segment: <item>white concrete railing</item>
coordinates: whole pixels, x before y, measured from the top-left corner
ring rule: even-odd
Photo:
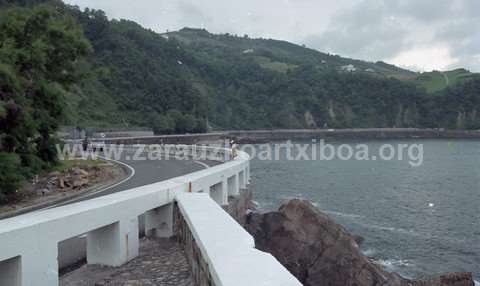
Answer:
[[[139,236],[138,216],[145,215],[145,232],[152,232],[161,237],[168,237],[172,235],[173,214],[172,207],[178,196],[189,192],[209,194],[216,203],[223,205],[228,203],[228,195],[235,195],[249,183],[249,156],[244,153],[239,153],[236,159],[211,168],[161,182],[90,200],[52,209],[35,212],[0,221],[0,286],[58,286],[58,244],[62,241],[87,234],[87,263],[111,266],[119,266],[138,256]],[[221,255],[218,253],[209,253],[210,249],[205,247],[210,269],[222,282],[216,286],[245,285],[249,284],[231,284],[227,281],[242,281],[247,278],[242,271],[238,271],[238,276],[227,279],[223,276],[237,275],[230,270],[225,272],[225,266],[218,264],[223,262],[208,257]],[[299,284],[270,284],[269,277],[281,269],[288,273],[274,258],[263,259],[261,267],[265,274],[265,282],[257,281],[256,285],[301,285]],[[242,263],[252,260],[253,242],[251,238],[248,244],[236,245],[236,240],[231,241],[233,247],[237,247],[239,251],[245,247],[244,258],[239,260],[238,269],[243,268]],[[229,150],[209,148],[210,159],[218,159]],[[208,239],[202,235],[205,225],[199,224],[202,228],[197,239]],[[195,220],[190,220],[193,233],[197,233]],[[228,229],[233,226],[218,225],[215,230]],[[248,234],[237,227],[237,233],[247,238]],[[232,220],[219,220],[218,223],[233,224]],[[188,146],[178,146],[183,150],[193,150]],[[224,257],[231,254],[224,252]],[[223,236],[217,239],[224,240]],[[233,239],[230,234],[229,239]]]
[[[223,285],[234,286],[256,285],[269,286],[301,286],[302,284],[279,263],[271,254],[256,250],[254,239],[228,214],[206,194],[197,194],[179,194],[176,199],[180,213],[188,226],[193,237],[193,243],[187,242],[188,247],[195,243],[203,260],[209,271],[209,280],[205,277],[200,278],[200,285],[212,285],[219,286]],[[192,268],[202,269],[202,264]],[[191,256],[197,256],[190,253]]]

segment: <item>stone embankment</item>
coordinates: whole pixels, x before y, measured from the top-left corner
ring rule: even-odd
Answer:
[[[394,273],[387,272],[363,255],[354,237],[346,229],[318,210],[310,202],[299,200],[291,200],[280,207],[278,211],[261,214],[252,212],[248,217],[246,225],[247,230],[254,236],[257,248],[272,254],[294,275],[306,286],[328,285],[333,286],[422,286],[474,286],[473,278],[471,273],[452,273],[430,279],[415,281],[405,279]]]

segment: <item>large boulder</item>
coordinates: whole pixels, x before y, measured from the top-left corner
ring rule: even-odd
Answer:
[[[225,211],[231,215],[240,225],[245,226],[248,214],[254,209],[252,202],[252,190],[250,187],[246,189],[241,189],[237,196],[229,196],[229,204],[224,207]]]
[[[376,285],[387,286],[474,286],[472,274],[451,274],[448,279],[421,281],[409,281],[396,274],[387,272],[363,255],[353,236],[343,227],[335,222],[328,216],[317,209],[310,203],[306,201],[296,199],[288,202],[280,207],[278,211],[263,214],[253,213],[249,215],[246,227],[249,232],[254,236],[257,248],[272,254],[294,275],[306,286],[372,286]],[[445,281],[440,285],[438,281]]]
[[[474,282],[471,273],[451,273],[429,279],[423,280],[413,281],[411,286],[433,286],[431,285],[440,286],[474,286]]]

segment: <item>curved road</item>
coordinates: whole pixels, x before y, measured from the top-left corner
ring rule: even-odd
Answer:
[[[163,159],[159,160],[129,160],[131,153],[127,153],[119,161],[111,160],[117,163],[124,165],[129,170],[128,177],[122,181],[109,187],[74,198],[48,207],[49,209],[74,203],[127,190],[146,185],[155,183],[197,171],[220,164],[222,162],[212,161],[176,160],[172,158],[168,160]]]

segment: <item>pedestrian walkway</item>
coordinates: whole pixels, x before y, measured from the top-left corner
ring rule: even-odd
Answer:
[[[60,286],[149,286],[153,285],[158,286],[193,286],[194,284],[191,276],[190,269],[183,251],[179,245],[174,241],[169,239],[141,239],[140,255],[135,259],[123,266],[118,268],[106,267],[91,265],[86,265],[72,272],[60,277]]]

